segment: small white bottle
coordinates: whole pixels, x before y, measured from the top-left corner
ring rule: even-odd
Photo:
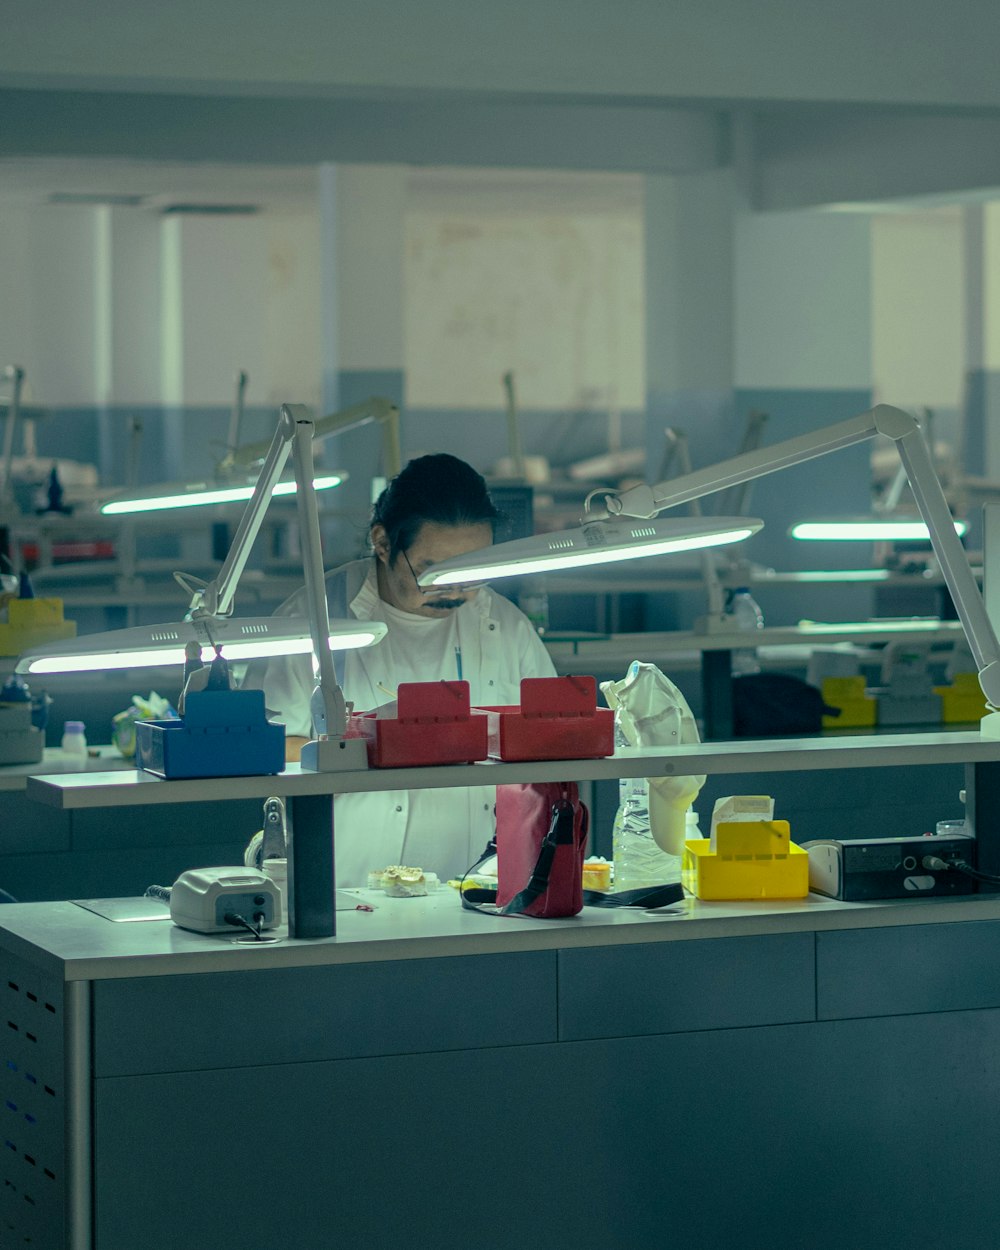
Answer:
[[[763,628],[764,624],[763,613],[747,587],[740,587],[731,591],[727,610],[734,619],[735,626],[738,631],[752,633]],[[759,673],[760,667],[755,647],[733,649],[732,654],[732,671],[734,675]]]
[[[83,722],[75,721],[65,721],[64,730],[61,742],[62,751],[67,755],[85,761],[87,757],[87,742],[85,734],[85,726]]]
[[[549,624],[549,607],[546,583],[543,577],[536,576],[523,578],[518,598],[520,608],[540,635],[545,634]]]
[[[288,876],[288,860],[284,858],[264,860],[261,866],[261,871],[276,884],[279,896],[281,913],[280,920],[273,931],[276,936],[288,935],[289,928],[290,882]]]

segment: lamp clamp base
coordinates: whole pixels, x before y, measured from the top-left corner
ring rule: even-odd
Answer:
[[[366,770],[368,765],[366,741],[362,738],[320,738],[303,744],[300,755],[300,764],[303,771],[320,772],[351,771]]]

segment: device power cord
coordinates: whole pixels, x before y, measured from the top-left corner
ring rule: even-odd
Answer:
[[[926,870],[940,872],[956,871],[977,881],[1000,886],[1000,876],[988,874],[981,872],[962,860],[947,862],[935,855],[927,855],[922,858],[922,865]]]
[[[257,940],[261,940],[265,916],[263,912],[254,913],[253,924],[243,916],[235,912],[225,913],[223,918],[226,923],[234,926],[243,928],[252,934]]]

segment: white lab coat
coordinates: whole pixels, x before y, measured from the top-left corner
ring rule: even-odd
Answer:
[[[495,787],[387,792],[338,796],[335,801],[336,880],[339,886],[365,885],[369,871],[401,862],[436,872],[443,879],[461,874],[481,853],[494,833]],[[469,683],[473,706],[519,704],[521,677],[555,676],[553,663],[531,624],[517,606],[488,588],[484,588],[454,612],[464,677]],[[314,683],[310,656],[295,656],[270,662],[263,683],[266,704],[290,735],[310,736],[309,703]],[[386,660],[388,649],[375,659],[377,646],[338,654],[338,669],[345,697],[358,710],[366,710],[392,699],[378,683],[394,692],[400,680],[416,680],[415,673],[397,674]],[[368,619],[378,612],[376,565],[374,559],[352,562],[328,573],[326,580],[330,617]],[[278,609],[279,613],[292,615],[304,612],[304,591],[300,591]],[[419,679],[433,680],[453,673],[428,672]]]

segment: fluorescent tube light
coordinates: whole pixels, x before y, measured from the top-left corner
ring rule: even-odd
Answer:
[[[418,583],[425,587],[472,583],[510,576],[596,565],[696,549],[741,541],[759,530],[763,523],[753,518],[700,518],[636,521],[623,518],[595,519],[577,528],[498,544],[435,564],[418,576]]]
[[[170,624],[135,627],[41,645],[22,652],[16,666],[17,673],[50,674],[170,665],[183,670],[186,643],[193,641],[206,648],[221,646],[226,660],[241,661],[272,656],[311,653],[313,647],[309,620],[302,617],[271,617],[255,618],[202,618]],[[330,649],[349,649],[376,644],[386,633],[386,625],[376,621],[343,621],[328,625]]]
[[[926,524],[922,520],[909,518],[874,517],[854,519],[802,521],[792,526],[790,532],[793,538],[801,540],[824,541],[930,541],[930,533]],[[968,526],[964,520],[956,519],[953,523],[956,534],[961,537],[966,533]]]
[[[134,495],[127,498],[114,499],[102,505],[100,510],[103,515],[128,515],[154,511],[247,501],[253,494],[256,484],[252,482],[243,485],[227,486],[221,484],[199,483],[179,486],[173,490],[162,487],[157,488],[155,493]],[[348,478],[346,472],[337,472],[313,478],[314,491],[328,490],[338,486]],[[271,493],[272,497],[288,496],[296,492],[297,487],[294,479],[277,483]]]

